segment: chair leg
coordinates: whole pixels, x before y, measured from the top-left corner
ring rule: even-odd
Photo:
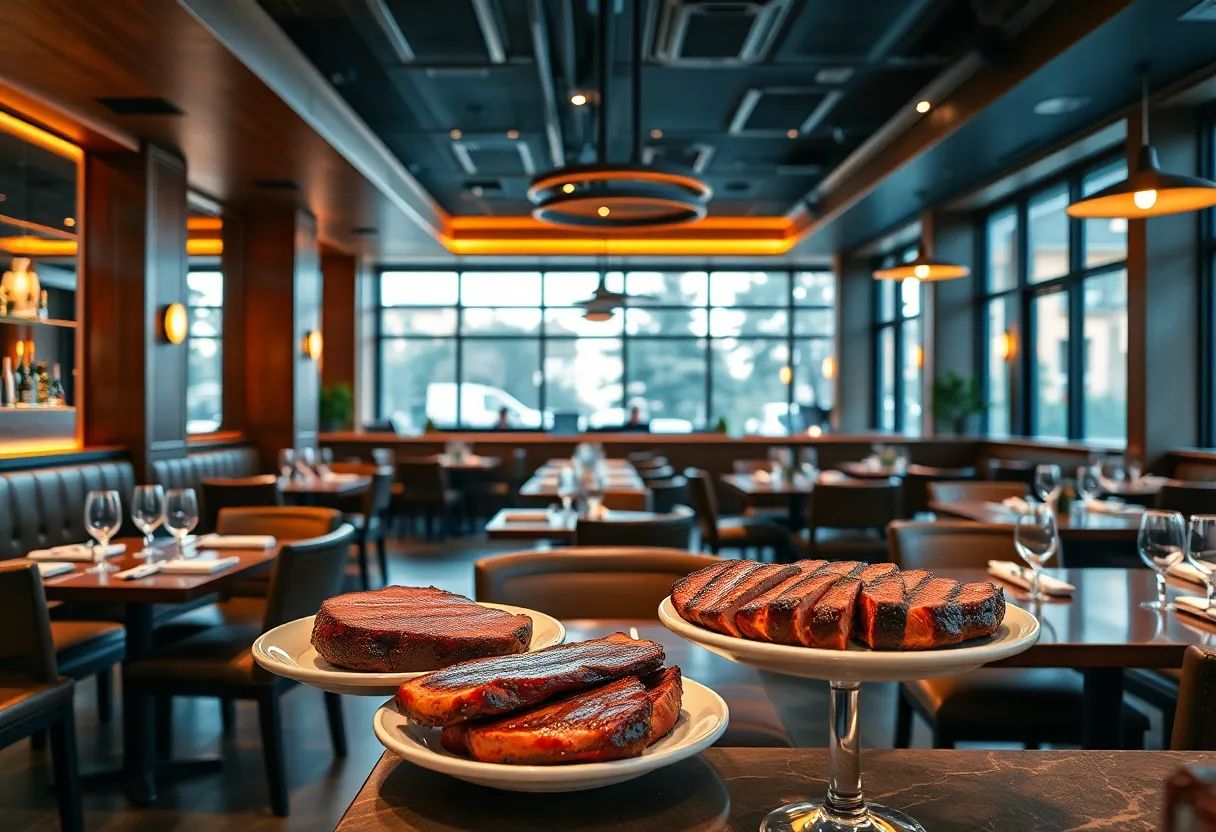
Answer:
[[[897,708],[894,747],[900,749],[910,748],[911,736],[914,716],[912,708],[903,695],[902,691],[897,691]]]
[[[284,817],[288,816],[289,803],[285,772],[281,724],[278,697],[273,691],[266,691],[258,697],[259,721],[268,789],[273,813],[277,816]]]
[[[235,700],[231,698],[220,698],[220,705],[222,728],[222,735],[227,738],[234,736],[236,728],[236,713]]]
[[[932,731],[933,749],[950,749],[954,748],[955,742],[954,738],[941,731],[938,726],[934,725]]]
[[[153,719],[149,707],[149,696],[124,678],[123,689],[123,728],[124,762],[128,793],[136,805],[148,805],[156,801],[157,796],[153,774],[156,762]]]
[[[113,668],[106,668],[95,675],[98,718],[102,724],[109,724],[112,718],[113,704]]]
[[[173,748],[172,738],[173,732],[173,700],[171,696],[158,695],[154,698],[156,746],[157,756],[167,761],[172,758]]]
[[[343,758],[347,756],[347,747],[340,695],[327,692],[324,694],[327,717],[333,750],[336,757]]]
[[[390,582],[388,566],[386,538],[382,528],[380,536],[376,539],[377,557],[384,587],[388,586]]]
[[[37,731],[30,737],[31,745],[31,749],[35,751],[42,751],[47,748],[48,738],[46,731]]]
[[[361,584],[364,591],[370,590],[370,579],[368,561],[367,542],[366,533],[361,533],[358,538],[357,544],[358,554],[358,561]]]
[[[68,704],[62,708],[63,715],[61,720],[49,728],[53,770],[62,832],[83,832],[84,826],[81,800],[74,719],[72,704]]]

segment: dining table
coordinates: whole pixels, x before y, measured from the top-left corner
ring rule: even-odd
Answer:
[[[907,463],[885,464],[875,461],[863,461],[848,461],[835,466],[841,471],[851,477],[862,479],[888,479],[892,477],[903,477],[906,472]]]
[[[721,475],[720,480],[727,488],[742,496],[745,500],[762,496],[783,496],[788,498],[788,526],[793,533],[799,531],[805,526],[805,506],[806,498],[813,490],[816,480],[797,472],[793,477],[770,477],[768,471],[757,471],[749,473],[735,473]]]
[[[633,467],[623,460],[605,460],[607,472],[603,484],[603,493],[605,500],[621,498],[638,505],[645,504],[647,496],[647,490],[644,482]],[[519,493],[521,497],[537,500],[542,499],[559,500],[558,481],[560,467],[570,464],[569,460],[551,460],[536,471],[520,488]]]
[[[439,454],[438,459],[441,466],[448,471],[473,472],[487,472],[500,468],[502,464],[501,458],[491,456],[473,455],[455,456],[448,454]]]
[[[551,511],[544,509],[508,509],[499,510],[485,525],[486,538],[493,540],[545,540],[573,544],[579,516],[576,512]],[[661,516],[656,512],[615,510],[605,510],[600,522],[638,522],[656,519]]]
[[[286,498],[292,498],[299,502],[305,502],[309,499],[321,496],[345,496],[361,492],[372,485],[372,477],[366,474],[346,473],[334,473],[325,476],[306,478],[293,478],[289,480],[280,480],[278,487],[281,494]]]

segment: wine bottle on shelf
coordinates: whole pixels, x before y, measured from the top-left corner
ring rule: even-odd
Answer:
[[[47,290],[41,290],[37,310],[37,318],[46,320],[49,316],[48,294]]]
[[[19,364],[17,373],[16,384],[17,404],[23,406],[30,404],[33,400],[35,387],[32,376],[27,367],[23,364]]]
[[[12,360],[7,356],[3,358],[2,370],[0,370],[0,405],[7,407],[15,406],[16,394],[12,366]]]
[[[50,378],[46,362],[39,362],[36,366],[35,374],[36,382],[36,403],[40,405],[47,405],[49,402],[49,396]]]
[[[66,396],[61,376],[61,368],[59,363],[54,363],[51,378],[49,383],[48,398],[48,403],[54,406],[66,406]]]

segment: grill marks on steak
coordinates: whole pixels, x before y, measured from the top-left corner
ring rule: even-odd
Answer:
[[[445,727],[441,740],[448,750],[465,751],[476,760],[492,763],[543,765],[608,761],[640,755],[650,741],[654,706],[649,692],[638,678],[631,676],[520,713],[476,723],[465,722]]]
[[[743,635],[754,639],[793,645],[800,644],[798,633],[799,622],[804,621],[810,610],[819,599],[839,578],[833,571],[818,571],[796,578],[757,598],[741,608],[736,616],[736,624]]]
[[[399,687],[396,699],[400,711],[422,725],[440,726],[472,718],[493,716],[529,707],[564,693],[583,690],[626,676],[649,674],[661,668],[665,658],[662,646],[649,640],[635,640],[622,633],[615,633],[605,638],[557,646],[533,653],[470,661],[408,680]]]
[[[705,603],[695,599],[692,608],[702,625],[719,632],[735,636],[740,634],[736,624],[736,614],[742,606],[776,586],[800,574],[799,569],[794,565],[755,564],[753,569],[748,570],[729,586],[714,594],[713,598]]]
[[[990,635],[1000,627],[1004,617],[1006,604],[1002,590],[991,582],[964,583],[955,597],[956,602],[961,606],[963,615],[963,640]]]
[[[837,579],[810,609],[803,622],[799,622],[798,635],[800,642],[806,647],[840,650],[846,649],[852,629],[856,600],[863,584],[857,577],[849,576]]]
[[[391,586],[377,591],[347,593],[325,600],[314,620],[311,642],[320,656],[332,664],[355,670],[382,672],[404,672],[433,670],[471,659],[522,653],[528,648],[532,634],[532,619],[483,606],[464,597],[435,588]]]
[[[958,643],[963,640],[963,616],[962,607],[956,599],[962,585],[953,579],[931,578],[922,583],[910,597],[908,604],[908,617],[902,645],[903,649],[926,649]]]
[[[678,720],[682,702],[682,675],[679,667],[673,666],[641,679],[647,690],[647,695],[652,706],[652,713],[648,745],[658,741],[671,732]]]
[[[889,575],[863,587],[857,604],[854,634],[859,641],[874,649],[896,649],[902,645],[908,615],[907,593],[902,579],[897,575]]]

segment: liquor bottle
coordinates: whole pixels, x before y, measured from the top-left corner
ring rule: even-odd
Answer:
[[[61,370],[59,362],[53,365],[52,375],[49,383],[48,398],[48,403],[54,406],[66,406],[66,396],[61,377]]]
[[[15,406],[16,394],[12,368],[12,359],[6,356],[3,359],[2,371],[0,371],[0,405],[7,407]]]
[[[19,363],[16,382],[17,404],[23,406],[33,403],[36,399],[36,385],[31,373],[25,365]]]
[[[40,294],[37,311],[37,317],[41,319],[47,319],[49,315],[48,294],[47,290],[42,290]]]
[[[36,366],[35,379],[36,377],[36,403],[40,405],[45,405],[49,403],[49,396],[50,378],[47,366],[45,362],[39,362]]]

